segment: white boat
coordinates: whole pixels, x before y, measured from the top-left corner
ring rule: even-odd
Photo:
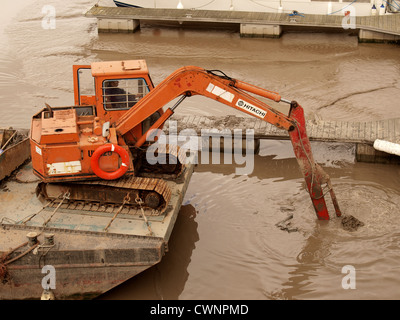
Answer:
[[[355,0],[344,1],[340,0],[334,1],[292,0],[288,1],[282,0],[185,0],[114,0],[114,3],[119,7],[155,8],[205,10],[230,11],[269,12],[284,12],[290,14],[294,12],[300,14],[318,14],[341,15],[348,14],[356,16],[382,15],[400,12],[400,0]]]

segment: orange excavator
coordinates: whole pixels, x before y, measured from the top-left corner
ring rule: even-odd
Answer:
[[[162,213],[168,204],[171,194],[165,179],[177,179],[185,166],[179,161],[181,149],[167,145],[163,150],[157,151],[170,161],[150,165],[146,159],[146,149],[151,145],[149,135],[154,130],[162,128],[166,120],[170,118],[177,106],[187,97],[201,95],[210,98],[255,117],[263,120],[281,129],[287,130],[318,219],[329,220],[329,214],[325,199],[325,194],[330,193],[336,215],[341,214],[329,177],[314,160],[309,140],[307,136],[303,109],[297,102],[284,99],[277,93],[229,77],[221,71],[204,69],[192,66],[184,67],[177,70],[155,87],[150,77],[145,60],[128,60],[124,61],[95,62],[90,65],[73,66],[75,106],[53,108],[48,105],[32,117],[30,140],[33,170],[42,181],[38,186],[37,193],[50,201],[60,196],[60,192],[68,190],[69,199],[138,206],[138,202],[149,210]],[[260,100],[257,96],[289,104],[290,108],[288,115],[281,113]],[[178,97],[176,104],[163,111],[163,107]]]

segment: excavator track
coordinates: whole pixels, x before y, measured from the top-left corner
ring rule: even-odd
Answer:
[[[140,153],[139,156],[141,160],[141,164],[139,172],[139,175],[146,177],[157,178],[169,180],[175,180],[182,176],[185,166],[187,159],[185,150],[176,145],[162,144],[158,144],[156,148],[153,153],[154,159],[150,155],[150,160],[157,161],[154,165],[148,162],[147,154],[147,150]]]
[[[103,180],[76,182],[50,183],[41,182],[38,185],[36,193],[48,201],[50,207],[56,207],[60,201],[64,201],[62,208],[78,210],[114,212],[123,204],[123,212],[130,214],[143,214],[156,216],[163,214],[167,208],[171,195],[171,190],[165,181],[159,179],[138,177],[132,176],[109,181]],[[62,200],[65,193],[67,196]]]

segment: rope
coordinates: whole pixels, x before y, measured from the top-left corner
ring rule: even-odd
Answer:
[[[48,250],[44,252],[43,252],[39,258],[39,263],[38,261],[39,267],[40,269],[41,265],[41,261],[43,257],[43,265],[47,264],[45,262],[45,258],[47,254],[51,249],[55,247],[55,244],[51,244],[53,245],[40,245],[36,248],[38,248],[38,250],[42,248],[48,248]]]
[[[11,259],[4,262],[4,265],[7,265],[21,258],[37,247],[39,245],[39,241],[34,245],[32,246],[24,252],[17,256]],[[24,246],[26,244],[25,242]]]
[[[52,201],[46,203],[46,205],[41,208],[43,209],[41,209],[37,212],[36,213],[29,216],[23,219],[19,222],[17,223],[21,223],[25,225],[28,222],[42,211],[46,208],[54,203],[56,199],[55,199],[51,200]]]
[[[135,202],[139,204],[142,214],[144,220],[146,224],[149,231],[149,235],[154,235],[154,234],[149,223],[144,211],[142,207],[143,201],[137,194],[137,199],[136,197]]]
[[[1,280],[5,279],[8,275],[8,271],[6,266],[2,263],[0,261],[0,278]]]
[[[63,197],[60,202],[57,206],[56,208],[48,219],[44,222],[43,227],[43,228],[46,227],[48,223],[52,218],[64,201],[65,199],[69,199],[70,193],[69,191],[68,191],[64,193]]]
[[[111,220],[108,224],[104,229],[105,232],[109,231],[108,230],[108,229],[114,220],[117,216],[122,210],[126,203],[128,203],[130,200],[129,193],[127,193],[126,196],[125,196],[122,204]]]
[[[26,242],[7,252],[3,254],[0,258],[0,280],[5,280],[9,274],[8,272],[7,265],[21,258],[30,252],[34,249],[39,245],[39,240],[36,244],[28,248],[28,249],[17,256],[11,259],[7,260],[7,259],[12,253],[28,244],[28,242]]]

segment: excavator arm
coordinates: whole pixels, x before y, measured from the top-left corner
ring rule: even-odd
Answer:
[[[329,191],[337,217],[341,214],[329,177],[314,160],[309,140],[306,131],[304,112],[301,106],[297,102],[284,99],[278,94],[229,77],[219,71],[210,71],[197,67],[191,66],[178,69],[163,81],[120,118],[116,124],[117,133],[123,136],[155,112],[177,97],[182,96],[175,105],[167,109],[161,117],[153,124],[148,133],[155,129],[159,129],[174,112],[174,110],[184,98],[195,95],[205,96],[272,124],[281,129],[287,130],[293,146],[294,152],[305,180],[317,217],[321,220],[329,220],[329,215],[324,195]],[[288,116],[272,108],[249,93],[255,94],[277,102],[283,102],[291,104]],[[146,141],[146,133],[136,141],[135,147],[141,147]],[[322,189],[324,184],[327,190]]]

